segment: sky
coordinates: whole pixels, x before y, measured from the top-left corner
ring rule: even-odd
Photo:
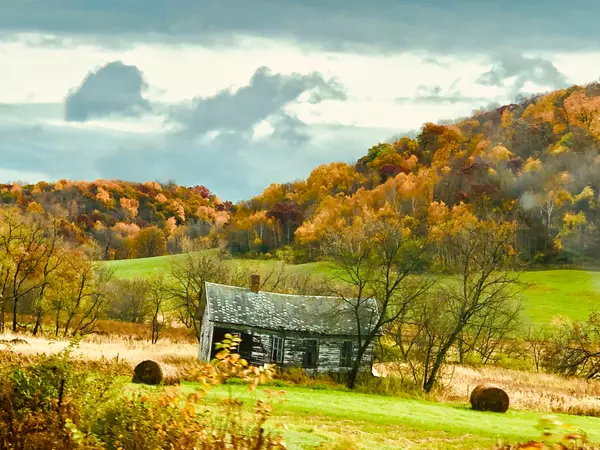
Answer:
[[[185,185],[204,185],[221,198],[233,201],[252,198],[270,184],[305,178],[316,165],[337,161],[353,163],[373,145],[419,129],[426,121],[436,122],[470,115],[475,109],[513,102],[518,94],[532,94],[600,79],[600,11],[595,0],[584,0],[568,5],[562,1],[402,0],[202,0],[0,0],[0,182],[110,179],[173,182]]]

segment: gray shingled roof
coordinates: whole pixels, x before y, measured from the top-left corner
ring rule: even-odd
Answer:
[[[304,332],[315,334],[352,336],[357,335],[357,323],[354,312],[349,304],[336,297],[308,296],[281,294],[260,291],[256,294],[249,289],[206,282],[206,296],[208,304],[209,319],[214,322],[244,325],[272,330]],[[377,318],[377,306],[374,299],[367,299],[361,306],[361,326],[363,334],[367,334],[374,325]]]

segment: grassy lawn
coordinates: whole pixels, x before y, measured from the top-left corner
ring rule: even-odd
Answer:
[[[270,423],[275,426],[284,422],[288,428],[284,433],[290,449],[314,449],[323,444],[329,445],[323,448],[392,449],[404,448],[418,449],[490,449],[499,441],[512,442],[539,439],[540,432],[534,427],[545,414],[510,410],[505,414],[497,414],[472,411],[466,404],[444,404],[425,401],[330,390],[314,390],[302,388],[285,388],[286,393],[282,402],[275,403]],[[236,398],[242,398],[251,406],[257,398],[264,398],[264,393],[260,387],[256,393],[250,393],[245,385],[218,386],[206,397],[209,403],[228,396],[230,390]],[[587,432],[594,442],[600,441],[600,418],[559,415],[559,419],[564,423]],[[184,391],[192,391],[195,385],[188,383],[183,385]]]
[[[525,308],[524,314],[527,321],[534,324],[548,324],[555,315],[563,315],[573,319],[585,319],[591,310],[600,308],[600,272],[592,272],[580,270],[550,270],[525,272],[521,275],[521,280],[529,285],[528,289],[522,294]],[[115,275],[120,278],[131,278],[142,277],[161,273],[168,274],[172,262],[183,261],[184,255],[175,255],[160,257],[102,262],[115,270]],[[335,268],[331,263],[321,262],[287,266],[290,271],[330,275],[334,272]],[[256,260],[234,259],[229,263],[259,268],[266,273],[275,265],[281,263],[271,260]]]
[[[161,256],[157,257],[100,262],[105,265],[115,270],[115,276],[119,278],[134,278],[150,276],[156,274],[168,274],[173,263],[181,263],[185,261],[185,255],[181,254],[179,255]],[[334,266],[330,263],[326,262],[317,262],[295,265],[287,265],[290,272],[323,274],[328,275],[332,274],[334,270]],[[281,263],[280,261],[272,260],[233,259],[226,261],[232,265],[238,265],[248,267],[256,268],[263,272],[267,272]]]
[[[577,270],[550,270],[540,271],[524,272],[521,277],[522,281],[528,283],[529,287],[523,294],[525,313],[528,319],[533,323],[540,324],[549,323],[554,316],[561,315],[574,319],[586,319],[592,309],[600,309],[600,272]]]

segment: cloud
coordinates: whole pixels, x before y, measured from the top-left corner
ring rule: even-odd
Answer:
[[[56,121],[57,105],[5,105],[0,107],[0,176],[19,173],[25,168],[29,174],[43,174],[51,180],[62,178],[78,179],[115,178],[134,181],[155,180],[166,181],[171,179],[182,184],[204,184],[224,199],[238,200],[256,195],[272,182],[284,182],[306,176],[318,164],[339,158],[354,160],[363,154],[373,141],[391,134],[391,130],[367,130],[351,127],[332,130],[328,126],[308,125],[286,108],[294,104],[346,100],[345,89],[334,80],[326,79],[318,73],[298,74],[277,74],[262,66],[256,71],[247,84],[235,90],[227,88],[210,97],[200,97],[181,105],[153,104],[152,112],[165,114],[172,128],[141,132],[126,131],[118,122],[119,130],[87,124]],[[148,104],[141,94],[145,83],[138,68],[120,63],[111,63],[88,76],[79,89],[71,94],[65,106],[70,121],[84,121],[94,117],[117,114],[122,115],[133,114]],[[262,126],[263,132],[255,136],[255,129]]]
[[[311,103],[317,103],[327,100],[346,100],[345,89],[334,80],[326,80],[318,73],[302,74],[294,73],[290,75],[274,74],[266,67],[259,67],[246,85],[236,90],[229,89],[223,90],[211,97],[198,97],[187,103],[173,108],[168,121],[175,126],[175,131],[184,137],[192,139],[211,131],[224,131],[238,133],[250,133],[253,127],[268,118],[273,117],[275,132],[278,136],[286,137],[294,141],[303,140],[307,137],[302,135],[303,123],[294,116],[284,111],[286,106],[299,100],[302,95],[307,94]]]
[[[136,117],[151,109],[151,104],[142,96],[148,86],[141,71],[135,66],[126,65],[119,61],[115,61],[107,64],[94,72],[90,72],[79,87],[69,92],[65,100],[65,120],[75,122],[83,122],[96,118],[101,118],[116,115],[127,117]]]
[[[64,105],[60,103],[14,103],[6,104],[0,103],[0,120],[5,119],[15,121],[23,121],[30,122],[40,120],[63,120],[64,116]]]
[[[507,82],[512,81],[511,88],[514,94],[519,93],[528,82],[536,85],[553,89],[563,87],[568,85],[566,78],[553,64],[551,61],[541,58],[533,57],[525,57],[520,54],[511,53],[513,54],[504,53],[499,56],[497,60],[489,71],[482,74],[477,80],[478,83],[485,86],[505,87]]]
[[[399,97],[395,99],[396,102],[402,104],[427,104],[431,105],[450,104],[465,103],[478,104],[484,102],[489,102],[489,98],[468,96],[461,93],[461,92],[455,88],[458,81],[457,79],[447,90],[442,89],[442,87],[438,85],[430,86],[424,86],[422,85],[418,87],[416,95],[411,97]]]
[[[356,162],[375,143],[399,131],[391,129],[314,125],[309,126],[292,118],[281,116],[287,128],[280,123],[272,134],[255,141],[246,133],[227,132],[209,133],[201,139],[187,139],[176,133],[138,133],[123,131],[108,132],[106,128],[81,127],[73,124],[55,125],[42,124],[20,125],[0,120],[0,181],[11,181],[21,177],[32,183],[42,178],[50,181],[62,178],[82,180],[93,180],[99,178],[138,181],[156,180],[165,182],[171,180],[184,185],[204,184],[221,198],[236,201],[257,195],[272,182],[282,183],[306,177],[317,165],[334,161]]]
[[[125,148],[134,145],[140,145],[140,134],[121,132],[110,132],[105,129],[96,130],[90,129],[82,129],[67,125],[63,126],[24,122],[18,123],[0,118],[0,134],[3,138],[0,142],[0,168],[6,171],[36,173],[46,174],[52,179],[62,178],[79,179],[97,178],[99,174],[93,167],[94,162],[99,156],[112,149]]]
[[[162,139],[155,139],[152,144],[142,143],[137,147],[130,147],[103,153],[94,163],[95,170],[105,178],[116,178],[134,180],[156,180],[165,181],[172,179],[181,184],[187,185],[204,184],[221,198],[234,201],[248,199],[264,190],[271,183],[283,183],[306,177],[317,165],[334,161],[354,162],[366,153],[367,149],[397,130],[348,127],[309,126],[305,129],[306,139],[302,139],[293,146],[289,145],[289,136],[271,135],[255,142],[238,133],[223,132],[208,140],[196,140],[182,139],[180,135],[168,134]]]
[[[376,5],[362,0],[350,0],[275,2],[267,0],[231,0],[224,2],[217,0],[129,0],[125,2],[116,0],[81,0],[77,2],[60,0],[3,0],[0,9],[0,32],[39,32],[55,34],[74,34],[92,39],[101,45],[128,44],[137,40],[153,40],[165,42],[195,42],[213,45],[231,41],[237,34],[298,41],[303,44],[333,50],[374,52],[378,51],[391,52],[427,49],[438,52],[522,48],[537,50],[577,50],[596,49],[600,38],[600,30],[596,25],[596,0],[580,0],[575,8],[567,8],[558,0],[540,2],[512,0],[502,2],[455,0],[449,8],[447,0],[430,0],[419,2],[406,2],[395,0],[379,0]],[[564,27],[575,23],[578,27]]]
[[[310,142],[309,126],[293,115],[281,114],[275,120],[272,126],[274,127],[273,137],[281,140],[296,146]]]

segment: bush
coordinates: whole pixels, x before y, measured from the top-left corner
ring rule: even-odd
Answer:
[[[390,376],[383,378],[377,378],[370,376],[363,376],[358,379],[356,386],[357,390],[364,393],[380,395],[417,398],[429,397],[424,392],[419,384],[415,383],[414,380],[408,377],[394,376]]]
[[[73,441],[72,428],[86,430],[88,424],[93,423],[102,412],[103,408],[110,405],[119,389],[113,373],[97,374],[89,374],[74,367],[70,362],[71,346],[58,355],[37,357],[24,366],[18,358],[3,358],[4,364],[0,379],[0,448],[43,449],[70,449],[82,445],[89,449],[102,448],[93,436],[82,434],[78,435],[79,441]]]
[[[251,390],[260,382],[267,381],[273,375],[269,367],[251,367],[232,350],[240,343],[229,335],[213,363],[198,367],[194,377],[201,387],[186,395],[178,388],[159,391],[147,388],[137,392],[124,390],[113,372],[99,375],[80,369],[70,357],[72,346],[57,356],[40,356],[23,360],[13,353],[3,359],[6,364],[0,374],[0,449],[46,450],[97,449],[164,449],[181,450],[193,448],[199,449],[266,450],[285,449],[283,439],[278,433],[268,432],[265,425],[271,412],[270,403],[260,400],[254,413],[247,413],[238,399],[230,398],[220,404],[219,414],[212,414],[198,408],[211,385],[222,384],[233,378],[249,383]]]
[[[564,321],[558,324],[556,332],[552,334],[546,351],[543,356],[542,365],[547,369],[556,373],[572,376],[578,376],[590,379],[600,379],[600,337],[600,312],[596,311],[591,313],[587,321],[583,322],[576,321],[572,322]]]

